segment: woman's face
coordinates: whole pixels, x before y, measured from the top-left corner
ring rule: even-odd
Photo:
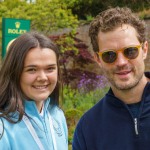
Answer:
[[[40,112],[41,106],[42,108],[43,103],[48,97],[51,94],[55,87],[57,82],[58,73],[57,60],[56,55],[54,51],[48,48],[41,48],[37,47],[32,49],[28,52],[24,61],[24,66],[23,71],[21,75],[20,85],[23,92],[28,99],[29,100],[34,100]]]

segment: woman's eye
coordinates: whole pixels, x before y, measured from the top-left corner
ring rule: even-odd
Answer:
[[[33,68],[31,68],[26,71],[31,72],[35,72],[37,70]]]
[[[51,67],[47,69],[47,70],[51,72],[52,71],[56,69],[55,67]]]

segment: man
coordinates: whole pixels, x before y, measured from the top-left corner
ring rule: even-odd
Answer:
[[[110,84],[110,89],[106,95],[92,108],[83,115],[78,124],[75,131],[73,142],[73,150],[150,150],[150,84],[147,78],[144,73],[145,68],[144,59],[146,58],[148,50],[148,42],[146,41],[145,30],[145,25],[143,21],[133,14],[129,8],[123,8],[115,7],[107,10],[99,14],[92,22],[90,26],[89,33],[95,54],[95,58],[109,82]]]

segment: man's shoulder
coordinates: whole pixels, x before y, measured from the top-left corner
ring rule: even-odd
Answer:
[[[97,102],[99,103],[97,103],[86,112],[86,114],[91,114],[96,113],[102,110],[100,109],[102,108],[104,103],[105,103],[105,99],[107,98],[103,97],[102,99]]]
[[[150,72],[145,72],[145,76],[150,79]]]

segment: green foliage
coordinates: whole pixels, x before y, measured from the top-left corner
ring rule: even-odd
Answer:
[[[138,15],[141,17],[139,18],[146,19],[150,19],[150,9],[144,9],[144,10],[138,13]]]
[[[65,86],[63,90],[63,96],[64,94],[63,101],[64,99],[63,105],[63,109],[66,110],[69,108],[70,109],[76,109],[82,111],[83,114],[86,111],[99,101],[101,97],[103,97],[108,89],[107,85],[105,88],[101,88],[94,91],[91,91],[87,93],[81,93],[76,89],[72,89],[69,87]]]
[[[102,98],[108,90],[108,87],[103,88],[92,91],[88,93],[81,93],[76,89],[72,89],[69,87],[65,86],[63,90],[63,94],[64,96],[63,100],[64,100],[62,105],[62,109],[64,110],[67,121],[69,132],[69,144],[73,143],[72,142],[74,131],[77,124],[77,123],[83,114],[88,110]]]
[[[25,1],[17,0],[7,0],[0,2],[0,40],[2,36],[1,29],[2,31],[2,18],[11,18],[24,19],[31,20],[31,30],[34,30],[43,32],[45,34],[49,34],[55,30],[61,30],[59,29],[69,28],[70,30],[70,32],[75,32],[77,25],[78,27],[78,22],[77,17],[73,15],[71,9],[69,9],[67,8],[67,4],[62,2],[61,0],[37,0],[36,3],[28,3],[24,0]],[[68,40],[65,42],[70,42],[69,39],[65,39]],[[2,45],[1,43],[0,41],[0,45]],[[0,48],[1,50],[1,46]]]
[[[82,112],[80,110],[74,109],[67,109],[65,112],[65,116],[67,120],[67,124],[69,129],[68,142],[71,143],[72,143],[73,134],[74,134],[75,127],[79,119],[82,115]]]
[[[50,39],[54,41],[58,46],[62,54],[63,53],[67,51],[73,50],[76,54],[78,53],[78,49],[73,45],[75,45],[75,41],[73,37],[75,36],[75,34],[72,30],[72,32],[68,34],[65,34],[57,36],[50,36]]]
[[[37,0],[36,3],[26,3],[25,1],[15,0],[5,0],[4,2],[0,2],[0,18],[4,17],[7,18],[12,18],[27,19],[31,20],[31,29],[34,30],[38,30],[46,33],[62,28],[71,28],[73,29],[77,27],[78,23],[77,17],[73,15],[72,14],[71,9],[68,9],[66,4],[64,2],[63,4],[61,0],[50,0],[52,1],[46,0]]]
[[[71,8],[74,14],[78,15],[78,18],[81,19],[87,19],[87,16],[95,16],[102,11],[110,7],[114,7],[118,6],[123,7],[125,6],[130,8],[134,11],[138,12],[143,10],[145,9],[149,9],[150,7],[150,1],[148,0],[122,0],[124,1],[116,0],[106,0],[108,1],[102,0],[62,0],[67,3],[68,3],[68,7]]]

